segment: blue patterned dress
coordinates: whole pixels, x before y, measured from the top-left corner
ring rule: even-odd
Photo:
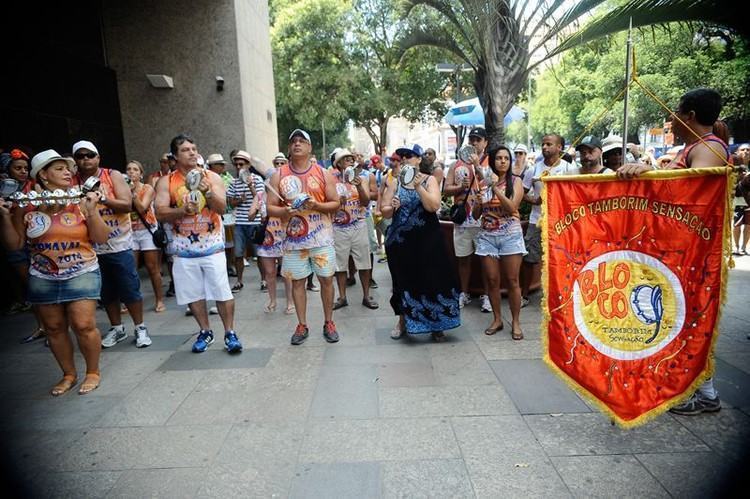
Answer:
[[[413,334],[427,333],[448,330],[460,326],[459,297],[458,279],[452,262],[448,256],[437,216],[425,210],[416,191],[399,187],[400,208],[394,213],[392,225],[388,229],[385,245],[390,272],[393,280],[393,293],[390,303],[396,315],[403,315],[407,332]]]

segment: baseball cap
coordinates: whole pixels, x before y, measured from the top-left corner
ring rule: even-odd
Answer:
[[[526,146],[523,144],[519,144],[514,148],[514,152],[521,152],[525,154],[528,154],[528,150]]]
[[[216,164],[224,164],[228,163],[224,159],[222,155],[217,153],[216,153],[209,155],[205,162],[209,165]]]
[[[78,150],[82,149],[86,149],[97,154],[99,154],[98,150],[92,142],[85,140],[81,140],[73,144],[72,149],[72,154],[75,154]]]
[[[373,164],[377,164],[381,162],[381,158],[378,154],[371,156],[370,161]]]
[[[55,161],[60,160],[65,161],[71,167],[75,166],[75,163],[72,158],[63,157],[53,149],[48,149],[37,154],[32,158],[31,163],[30,177],[35,180],[38,173],[46,166]]]
[[[311,143],[311,139],[309,133],[301,129],[296,129],[291,132],[291,133],[288,140],[290,141],[296,136],[302,137],[303,138],[309,143]]]
[[[468,136],[469,138],[474,137],[478,137],[483,139],[487,139],[487,134],[485,129],[482,127],[474,127],[470,132]]]
[[[420,145],[415,143],[409,146],[399,147],[401,148],[396,149],[395,153],[402,157],[406,154],[410,153],[420,157],[424,156],[423,155],[423,150]]]
[[[590,135],[584,137],[576,147],[578,151],[581,146],[585,146],[591,148],[597,148],[602,149],[602,143],[597,137]]]

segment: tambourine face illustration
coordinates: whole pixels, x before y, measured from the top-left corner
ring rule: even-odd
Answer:
[[[471,145],[465,145],[458,150],[457,156],[462,162],[466,163],[470,163],[470,158],[472,154],[476,154],[477,152],[475,147]]]
[[[416,176],[417,171],[413,166],[409,165],[404,165],[401,169],[399,176],[399,180],[401,185],[410,185],[414,180]]]
[[[200,183],[202,179],[202,172],[198,169],[193,169],[186,174],[185,180],[185,184],[189,191],[193,191],[197,190]]]
[[[250,184],[252,179],[252,175],[249,170],[250,169],[244,168],[240,170],[238,175],[240,180],[244,183],[249,184]]]
[[[348,167],[346,168],[345,168],[342,174],[343,181],[347,183],[351,184],[356,176],[355,169],[352,167]]]
[[[7,198],[21,189],[21,184],[17,181],[13,179],[8,178],[1,181],[0,186],[0,197]]]

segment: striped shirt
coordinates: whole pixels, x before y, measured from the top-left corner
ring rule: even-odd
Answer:
[[[254,197],[259,195],[262,202],[265,189],[262,179],[257,175],[253,175],[254,193],[251,189],[250,186],[238,178],[233,181],[227,190],[227,198],[239,198],[246,196],[245,200],[240,204],[235,207],[234,212],[236,225],[246,225],[261,224],[261,211],[260,206],[253,220],[249,220],[248,216]]]

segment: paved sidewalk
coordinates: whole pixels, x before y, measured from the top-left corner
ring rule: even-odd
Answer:
[[[475,300],[464,310],[462,327],[449,333],[446,343],[436,344],[423,337],[394,341],[388,335],[395,322],[388,305],[390,279],[385,264],[376,264],[375,276],[381,287],[373,292],[381,308],[374,312],[362,306],[360,285],[349,288],[349,306],[334,313],[342,340],[331,346],[322,339],[322,312],[318,293],[309,293],[311,338],[301,347],[288,345],[296,319],[283,313],[284,298],[273,315],[262,312],[267,295],[258,290],[257,269],[249,267],[245,288],[237,297],[237,329],[246,351],[231,357],[222,350],[221,333],[208,352],[198,355],[189,352],[196,325],[170,298],[168,312],[146,314],[154,345],[139,351],[132,342],[132,323],[125,317],[130,339],[102,353],[102,386],[87,397],[72,392],[55,400],[47,392],[60,376],[55,361],[41,342],[21,346],[17,340],[31,331],[31,315],[0,317],[5,340],[0,347],[4,423],[1,436],[5,473],[34,497],[451,497],[709,497],[741,478],[729,472],[745,458],[750,434],[750,355],[748,299],[750,295],[750,259],[747,255],[733,272],[717,350],[717,384],[724,407],[718,414],[689,417],[665,415],[636,430],[622,431],[576,396],[541,362],[539,294],[522,314],[526,340],[514,343],[508,330],[489,338],[482,333],[490,320]],[[107,330],[105,313],[99,312],[99,328]],[[215,330],[222,330],[218,316],[210,316]],[[150,294],[145,305],[154,306]]]

